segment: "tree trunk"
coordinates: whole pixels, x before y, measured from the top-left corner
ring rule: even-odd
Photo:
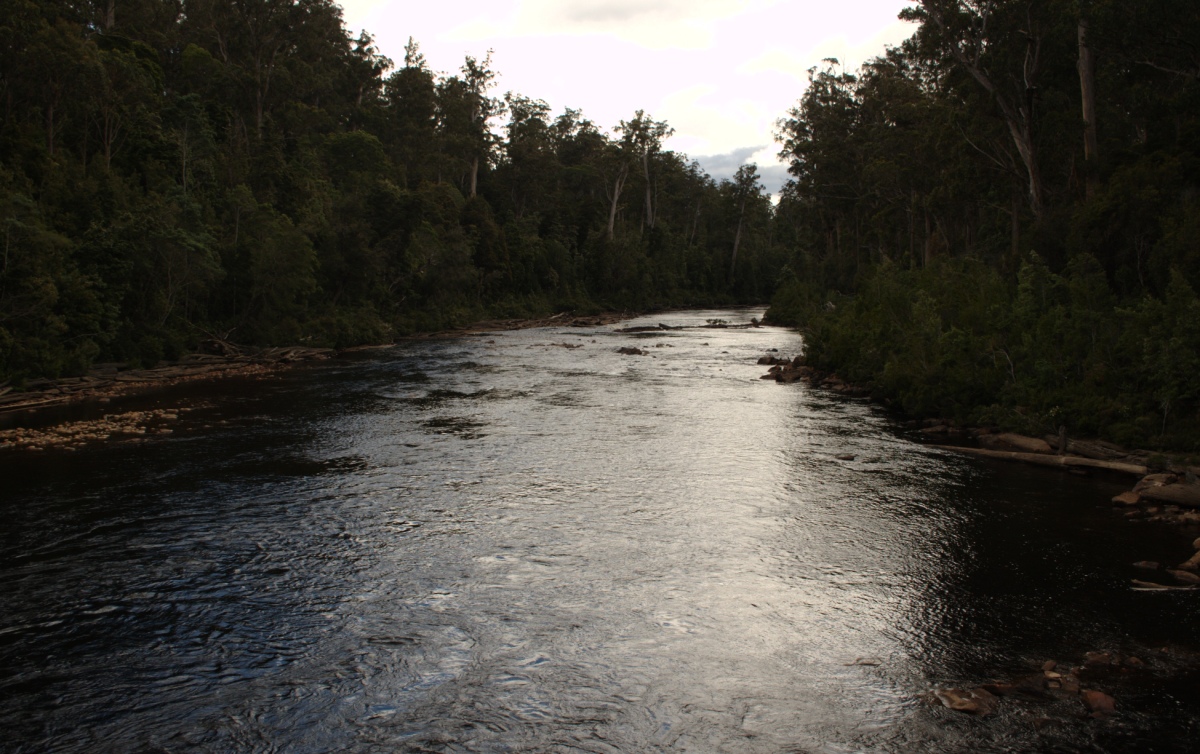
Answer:
[[[115,0],[108,0],[107,5],[103,29],[105,33],[111,32],[115,25]]]
[[[925,236],[922,267],[929,267],[933,252],[933,235],[930,216],[927,210],[924,214]]]
[[[649,155],[648,149],[642,156],[643,168],[645,183],[646,222],[650,230],[654,230],[655,221],[652,200],[651,185],[648,165]]]
[[[1012,200],[1011,217],[1011,253],[1014,266],[1018,262],[1020,255],[1020,200],[1019,193],[1014,189]]]
[[[473,198],[477,193],[477,181],[479,162],[479,158],[477,155],[472,158],[469,185],[469,196]]]
[[[1043,186],[1031,124],[1031,115],[1022,108],[1021,115],[1011,119],[1006,116],[1010,133],[1027,172],[1028,180],[1028,196],[1031,209],[1036,218],[1040,218],[1044,209],[1044,195]]]
[[[739,221],[735,232],[735,236],[732,253],[730,269],[729,280],[732,285],[734,279],[737,256],[740,243],[740,239],[743,223],[746,200],[744,198],[740,206]]]
[[[189,141],[188,137],[189,125],[185,122],[180,142],[181,172],[181,184],[185,198],[188,192],[187,167],[187,163],[189,155]],[[235,240],[236,238],[236,227],[235,229]]]
[[[1096,129],[1096,106],[1095,95],[1094,62],[1087,40],[1089,25],[1087,19],[1081,18],[1078,23],[1078,41],[1079,53],[1078,68],[1080,79],[1084,136],[1086,194],[1089,199],[1093,197],[1098,187],[1097,163],[1098,155],[1098,141]]]
[[[54,118],[55,106],[52,104],[47,107],[45,120],[46,124],[48,152],[50,157],[54,157]]]
[[[613,190],[610,195],[611,204],[607,228],[607,237],[610,242],[614,239],[615,231],[615,223],[618,207],[619,199],[628,171],[628,167],[623,165],[615,178]]]
[[[975,39],[976,49],[975,55],[969,55],[960,42],[951,38],[949,42],[949,52],[956,62],[990,94],[1000,110],[1027,172],[1029,180],[1029,202],[1034,215],[1040,220],[1044,209],[1044,193],[1034,137],[1033,111],[1034,97],[1041,68],[1040,49],[1040,37],[1033,36],[1030,28],[1031,35],[1028,40],[1023,69],[1025,90],[1023,99],[1015,102],[1000,92],[991,78],[984,70],[979,61],[981,41]],[[940,10],[930,4],[922,2],[924,7],[941,32],[950,36],[945,18]]]

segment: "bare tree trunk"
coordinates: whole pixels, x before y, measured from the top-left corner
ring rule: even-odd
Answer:
[[[1016,263],[1020,255],[1020,198],[1018,193],[1014,190],[1012,201],[1011,216],[1011,252],[1014,264]]]
[[[645,183],[646,223],[652,231],[655,224],[655,220],[652,201],[651,184],[648,165],[649,155],[648,149],[642,156],[643,168]]]
[[[479,158],[477,155],[472,158],[469,185],[469,196],[473,198],[477,195],[477,181],[479,162]]]
[[[47,107],[45,120],[46,124],[48,151],[50,156],[54,157],[54,116],[55,106],[52,104]]]
[[[734,280],[735,270],[741,235],[743,224],[746,201],[744,198],[740,206],[739,221],[735,232],[735,236],[732,253],[729,278],[731,284]]]
[[[1086,194],[1089,199],[1093,197],[1098,187],[1097,163],[1098,155],[1098,141],[1096,127],[1096,110],[1094,68],[1094,61],[1087,40],[1089,25],[1087,19],[1081,18],[1078,23],[1078,41],[1079,53],[1078,68],[1080,79],[1082,106],[1082,113],[1084,124],[1085,167]]]
[[[610,202],[610,211],[607,228],[607,237],[609,241],[613,241],[615,233],[614,230],[620,195],[622,190],[628,173],[628,169],[627,165],[623,165],[615,178],[613,189],[609,194]]]
[[[189,153],[189,141],[188,136],[189,126],[185,121],[184,127],[180,141],[181,167],[181,183],[184,195],[186,198],[188,189],[187,170],[187,164]],[[236,227],[235,229],[235,240],[236,238]]]
[[[922,2],[929,16],[948,39],[951,56],[990,94],[1000,110],[1026,170],[1029,181],[1029,202],[1035,217],[1040,219],[1044,209],[1044,190],[1038,162],[1034,133],[1034,97],[1041,68],[1040,49],[1040,37],[1034,34],[1031,23],[1023,68],[1023,76],[1025,89],[1023,98],[1016,102],[1000,92],[991,78],[984,70],[980,61],[983,45],[981,40],[972,40],[973,49],[970,55],[958,40],[952,38],[941,10],[931,4]]]
[[[928,267],[932,258],[933,248],[933,239],[932,228],[930,218],[927,210],[924,215],[925,233],[925,237],[922,267]]]
[[[111,31],[115,26],[115,0],[108,0],[103,28],[106,33]]]

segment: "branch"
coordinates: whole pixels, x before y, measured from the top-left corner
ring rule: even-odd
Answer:
[[[1152,61],[1146,60],[1141,61],[1136,61],[1137,64],[1144,65],[1159,71],[1187,78],[1193,80],[1200,78],[1200,68],[1188,71],[1165,67],[1158,64]]]

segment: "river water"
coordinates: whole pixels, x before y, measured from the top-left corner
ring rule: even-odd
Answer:
[[[264,380],[228,380],[137,400],[195,406],[168,437],[81,450],[0,455],[0,750],[8,752],[566,752],[1187,751],[1200,731],[1200,677],[1194,670],[1200,600],[1194,594],[1133,592],[1134,560],[1185,560],[1193,534],[1123,520],[1106,501],[1128,481],[985,463],[919,445],[875,406],[809,388],[760,380],[756,359],[769,348],[795,354],[800,336],[781,329],[699,329],[709,318],[745,322],[762,310],[669,313],[626,323],[685,325],[690,329],[633,336],[606,328],[550,328],[408,343],[366,356],[298,368]],[[1028,675],[1050,658],[1068,666],[1099,650],[1136,655],[1148,664],[1095,682],[1118,699],[1116,716],[1088,719],[1077,699],[1037,702],[1006,698],[992,718],[967,717],[929,702],[929,690]],[[626,345],[642,346],[649,356],[620,355]]]

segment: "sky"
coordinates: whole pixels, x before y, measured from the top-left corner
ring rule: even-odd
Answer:
[[[742,163],[756,162],[767,190],[775,193],[787,178],[773,135],[775,124],[802,95],[809,67],[824,67],[823,59],[836,58],[850,70],[910,36],[914,28],[896,17],[913,0],[444,0],[437,2],[406,0],[340,0],[347,28],[355,35],[364,29],[375,37],[377,49],[401,65],[409,36],[415,39],[433,71],[457,73],[466,54],[482,59],[492,49],[493,68],[500,73],[496,93],[511,91],[548,102],[555,114],[570,106],[607,131],[641,109],[657,120],[665,120],[676,130],[665,146],[691,156],[714,178],[730,178]]]

